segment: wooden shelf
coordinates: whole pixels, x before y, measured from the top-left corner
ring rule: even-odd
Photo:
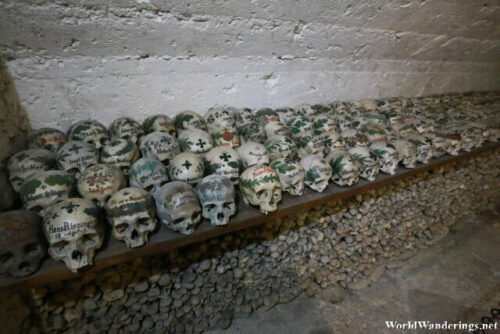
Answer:
[[[268,222],[278,217],[284,216],[295,212],[308,209],[332,201],[348,198],[372,189],[376,189],[401,180],[439,167],[447,164],[471,158],[485,152],[496,150],[500,147],[500,143],[491,143],[471,152],[462,153],[456,156],[446,156],[432,161],[426,165],[419,164],[413,169],[398,168],[395,175],[391,175],[380,173],[372,183],[362,180],[354,186],[347,188],[342,188],[331,183],[323,193],[315,192],[306,187],[302,196],[291,196],[285,193],[277,211],[266,216],[261,214],[258,209],[244,204],[240,198],[238,214],[225,226],[219,227],[213,227],[205,220],[192,235],[183,235],[173,232],[162,226],[152,235],[150,235],[148,244],[143,247],[135,249],[129,249],[121,242],[111,237],[106,242],[103,247],[96,255],[93,266],[83,269],[83,272],[98,271],[108,267],[136,259],[174,250],[185,246]],[[77,277],[82,274],[70,272],[62,262],[57,262],[47,257],[40,270],[36,273],[28,277],[17,279],[6,277],[0,277],[0,288],[32,288],[42,286],[51,283]]]

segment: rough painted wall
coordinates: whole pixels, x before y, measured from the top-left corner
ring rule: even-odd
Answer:
[[[124,0],[105,1],[51,0],[7,0],[0,3],[0,54],[7,58],[9,68],[34,127],[59,125],[65,127],[73,120],[95,117],[106,123],[121,115],[132,115],[139,120],[152,113],[174,114],[182,110],[191,109],[202,113],[208,108],[217,104],[254,107],[291,105],[384,96],[415,96],[451,92],[500,89],[500,5],[496,0],[476,1],[449,0],[423,1],[396,0],[384,1],[361,1],[297,0],[293,1],[237,0],[190,1]]]

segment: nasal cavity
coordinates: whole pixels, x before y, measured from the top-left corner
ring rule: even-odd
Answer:
[[[74,260],[78,260],[80,259],[82,254],[78,250],[74,250],[71,255],[71,258]]]
[[[218,213],[217,216],[218,220],[222,220],[224,218],[224,214],[222,213]]]
[[[139,236],[138,232],[134,229],[131,234],[131,239],[137,239]]]
[[[29,266],[29,263],[27,262],[21,262],[18,266],[18,270],[22,271],[23,270]]]

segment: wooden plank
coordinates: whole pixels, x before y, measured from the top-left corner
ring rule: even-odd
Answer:
[[[109,236],[104,245],[103,249],[96,254],[93,267],[83,268],[82,272],[98,271],[111,266],[131,261],[135,259],[171,251],[185,246],[254,226],[260,225],[286,215],[315,207],[328,202],[348,198],[410,177],[452,163],[469,159],[482,153],[499,149],[500,143],[494,143],[482,147],[471,152],[462,153],[456,156],[447,156],[436,159],[425,165],[419,164],[413,169],[398,168],[395,175],[391,175],[380,173],[372,183],[362,180],[354,186],[347,188],[342,188],[331,183],[323,193],[318,193],[306,188],[302,196],[291,196],[283,193],[283,200],[276,211],[267,215],[261,215],[258,209],[244,204],[240,197],[238,206],[239,212],[226,226],[218,227],[213,227],[205,220],[192,235],[183,235],[173,232],[162,226],[150,237],[148,244],[143,247],[135,249],[129,249],[121,242]],[[47,258],[38,272],[31,276],[18,279],[4,277],[0,278],[0,288],[32,288],[67,279],[78,277],[79,273],[72,273],[60,262]]]

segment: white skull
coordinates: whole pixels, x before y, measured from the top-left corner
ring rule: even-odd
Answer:
[[[415,146],[417,150],[417,155],[416,160],[421,163],[425,164],[429,162],[433,155],[432,143],[425,138],[425,137],[417,135],[411,135],[413,136],[408,137],[408,141],[414,145],[416,145]]]
[[[264,143],[267,138],[263,123],[253,122],[244,124],[239,130],[241,136],[241,140],[243,144],[250,142]]]
[[[323,133],[336,130],[336,124],[333,118],[330,117],[324,114],[320,114],[318,115],[314,115],[309,118],[312,123],[312,127],[314,135],[322,135]]]
[[[376,176],[379,172],[379,162],[377,157],[373,155],[367,147],[360,146],[352,148],[348,151],[358,164],[360,168],[360,177],[365,179],[369,181],[374,181]]]
[[[34,213],[27,211],[17,210],[0,213],[0,274],[7,274],[13,277],[24,277],[35,273],[39,268],[42,261],[46,254],[46,250],[43,242],[42,231],[42,219]]]
[[[107,200],[116,192],[126,186],[126,181],[124,175],[120,169],[114,165],[100,164],[90,166],[83,170],[77,183],[78,191],[82,197],[92,201],[102,207],[106,204]]]
[[[218,128],[213,130],[211,134],[215,146],[235,147],[239,147],[241,144],[240,137],[237,132],[236,128],[230,127],[224,128]]]
[[[334,113],[340,115],[344,115],[350,113],[350,109],[346,103],[342,101],[335,101],[331,103],[330,104],[331,109],[332,107]]]
[[[255,142],[248,142],[237,148],[237,149],[242,161],[243,168],[247,168],[254,165],[263,164],[269,164],[269,157],[265,146],[259,143]]]
[[[204,118],[208,131],[211,135],[214,130],[221,128],[235,128],[235,123],[234,116],[230,108],[222,108],[218,107],[216,108],[211,108],[205,113]]]
[[[28,149],[20,152],[12,156],[7,163],[7,169],[9,173],[9,181],[16,192],[18,192],[24,181],[38,171],[50,170],[56,165],[55,155],[53,152],[43,149]]]
[[[395,148],[399,155],[399,159],[402,163],[405,168],[414,168],[417,160],[417,147],[413,144],[407,140],[401,139],[397,139],[399,140],[394,140],[389,143]]]
[[[292,137],[298,137],[302,136],[307,133],[312,133],[312,122],[306,118],[301,116],[296,116],[289,119],[287,124],[289,127],[292,133]]]
[[[174,123],[178,133],[183,130],[188,130],[197,129],[206,130],[207,128],[204,119],[197,113],[193,111],[188,110],[180,113],[176,115]]]
[[[155,200],[158,216],[162,223],[172,230],[184,234],[192,234],[201,220],[201,208],[196,194],[193,188],[188,183],[177,181],[173,181],[164,185],[153,195]]]
[[[379,162],[380,171],[390,174],[395,174],[395,171],[400,160],[398,152],[393,148],[382,142],[371,144],[369,148],[372,154],[378,158]]]
[[[102,147],[101,158],[101,162],[108,164],[121,168],[124,174],[128,176],[129,169],[132,164],[138,159],[140,158],[140,154],[139,150],[136,145],[132,140],[128,139],[119,138],[117,139],[113,139],[109,141]]]
[[[155,159],[160,161],[166,165],[168,165],[171,159],[176,155],[180,153],[179,145],[177,139],[173,136],[169,134],[162,132],[151,132],[142,138],[140,142],[139,147],[143,157]]]
[[[57,152],[56,159],[59,169],[63,170],[73,175],[78,178],[83,169],[89,166],[99,163],[99,155],[97,149],[92,145],[82,141],[69,141],[62,146]]]
[[[344,148],[344,145],[340,138],[340,137],[336,131],[332,130],[325,133],[321,136],[323,142],[325,154],[326,152],[328,154],[331,150]]]
[[[304,169],[305,173],[305,184],[310,188],[318,192],[322,192],[325,190],[332,175],[332,171],[329,165],[321,155],[309,155],[302,158],[300,162]]]
[[[28,137],[28,145],[30,149],[45,149],[50,151],[55,152],[67,141],[66,135],[61,131],[56,129],[50,128],[41,128],[43,129],[34,130]]]
[[[200,181],[196,188],[196,192],[201,203],[203,217],[209,220],[212,225],[217,226],[226,225],[229,221],[230,217],[236,213],[237,209],[235,201],[235,193],[234,186],[228,178],[224,176],[215,174],[207,176]]]
[[[112,196],[108,201],[106,205],[106,218],[112,228],[112,234],[119,240],[124,241],[129,248],[133,248],[142,246],[147,243],[149,234],[155,230],[157,223],[156,221],[155,208],[151,195],[142,189],[136,188],[123,188]]]
[[[278,113],[273,110],[269,108],[262,108],[257,111],[255,115],[256,121],[260,123],[275,122],[279,122],[279,117]]]
[[[295,117],[295,113],[293,109],[294,108],[286,107],[281,107],[274,110],[277,112],[281,123],[286,124],[287,124],[289,120],[293,117]]]
[[[341,132],[351,128],[351,122],[352,120],[346,115],[342,115],[336,114],[332,116],[332,117],[337,127],[337,131]]]
[[[103,144],[105,144],[108,139],[108,132],[105,126],[99,122],[94,120],[84,120],[73,124],[70,128],[68,132],[68,139],[76,141],[82,141],[93,146],[97,149],[101,148]]]
[[[264,145],[267,151],[270,162],[271,161],[282,158],[291,158],[291,159],[295,158],[297,154],[297,150],[295,142],[290,138],[286,136],[280,135],[274,135],[266,140]]]
[[[190,152],[202,155],[207,152],[214,147],[212,138],[206,131],[199,129],[192,129],[190,130],[185,130],[180,132],[178,138],[180,150],[183,152]]]
[[[304,187],[305,171],[300,163],[288,158],[281,158],[283,159],[278,159],[271,162],[270,167],[274,169],[277,173],[281,184],[282,190],[287,192],[293,195],[298,196],[302,195]]]
[[[255,165],[246,169],[240,176],[239,188],[242,193],[244,202],[248,204],[259,206],[260,212],[267,215],[268,213],[276,210],[278,202],[281,200],[282,196],[281,187],[278,175],[273,169],[265,165]]]
[[[239,153],[233,149],[228,147],[215,147],[208,152],[205,157],[206,166],[207,174],[215,174],[222,175],[226,177],[230,180],[233,185],[237,185],[239,182],[239,174],[242,163]]]
[[[369,142],[365,135],[360,131],[355,129],[348,129],[346,130],[345,130],[340,133],[340,137],[345,146],[349,148],[351,147],[360,146],[368,146]]]
[[[81,268],[92,264],[95,252],[98,249],[102,246],[104,234],[103,227],[99,221],[99,210],[91,201],[80,198],[72,198],[60,202],[50,207],[43,221],[45,235],[49,244],[48,252],[52,258],[59,261],[63,261],[68,268],[74,272]]]
[[[291,137],[291,131],[287,126],[280,122],[269,122],[264,125],[264,129],[266,133],[266,137],[269,138],[275,135],[281,135],[289,137]]]
[[[171,161],[168,167],[169,176],[171,180],[176,180],[186,182],[189,184],[196,184],[203,178],[204,174],[204,167],[203,160],[197,155],[193,153],[189,152],[185,152],[177,155]]]
[[[387,142],[388,138],[385,129],[381,126],[373,124],[368,124],[363,127],[361,131],[365,135],[371,145],[372,144],[378,142]]]
[[[170,136],[177,137],[177,132],[175,127],[174,122],[170,117],[160,114],[156,115],[150,116],[145,119],[142,124],[142,127],[146,134],[154,132],[161,132],[169,134]]]
[[[237,110],[236,110],[235,114],[236,126],[239,128],[245,124],[251,122],[255,122],[255,115],[252,110],[253,109],[247,108],[241,108]]]
[[[126,117],[122,117],[113,121],[110,126],[109,131],[111,139],[129,139],[135,144],[141,139],[144,134],[144,132],[140,124],[136,121],[130,118]]]
[[[355,184],[359,181],[360,173],[360,168],[357,162],[354,157],[350,155],[347,151],[341,150],[334,150],[329,153],[326,159],[330,165],[332,170],[332,181],[340,186],[351,186]]]
[[[169,181],[167,169],[160,161],[154,159],[148,158],[141,158],[134,163],[131,167],[129,171],[129,178],[130,186],[133,187],[144,189],[149,192],[152,193],[164,184]]]
[[[75,179],[68,173],[61,171],[39,171],[26,180],[21,187],[19,192],[21,200],[26,208],[31,211],[37,212],[40,216],[44,215],[48,207],[60,200],[72,197],[75,192]]]
[[[311,116],[316,115],[316,111],[308,104],[300,104],[294,107],[294,111],[296,115],[308,118]]]

